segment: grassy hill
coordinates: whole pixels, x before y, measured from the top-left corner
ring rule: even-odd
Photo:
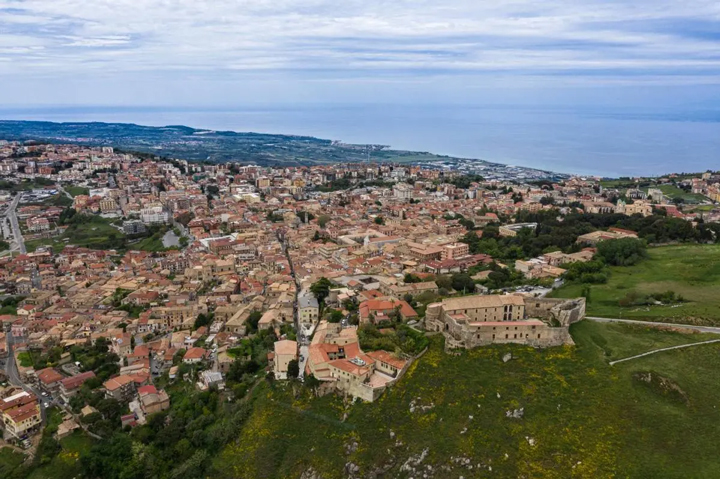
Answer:
[[[610,267],[611,275],[607,284],[592,286],[590,299],[587,309],[588,315],[605,317],[675,322],[712,325],[720,324],[720,252],[720,245],[680,245],[664,247],[652,248],[648,250],[648,259],[630,267]],[[642,294],[661,293],[670,290],[683,296],[686,302],[675,306],[639,306],[621,307],[618,302],[632,292]],[[578,297],[581,293],[582,285],[570,284],[552,293],[556,297]]]
[[[359,470],[357,478],[385,470],[385,477],[446,477],[551,478],[648,477],[657,478],[720,477],[715,442],[720,412],[714,405],[720,389],[720,345],[707,345],[666,352],[610,367],[608,361],[661,347],[705,340],[707,336],[585,321],[571,327],[576,346],[539,350],[518,346],[492,346],[451,356],[443,353],[442,338],[435,335],[428,353],[412,366],[403,380],[374,404],[350,403],[334,396],[314,398],[298,386],[264,384],[255,390],[255,409],[236,442],[226,447],[214,461],[212,477],[296,478],[311,470],[324,479],[347,477],[346,469]],[[507,417],[507,411],[523,408],[523,418]],[[501,357],[511,351],[514,359],[504,364]]]

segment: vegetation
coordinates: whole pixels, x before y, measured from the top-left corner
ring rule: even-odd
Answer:
[[[663,353],[610,366],[606,362],[662,347],[700,341],[706,336],[623,326],[599,324],[586,321],[571,327],[576,345],[542,350],[519,346],[499,345],[448,355],[443,352],[441,336],[432,337],[429,352],[410,367],[405,377],[374,404],[348,403],[335,396],[317,398],[290,385],[262,385],[256,392],[255,408],[238,438],[213,461],[212,477],[299,477],[311,467],[324,478],[343,478],[348,461],[358,466],[363,475],[383,466],[386,477],[421,476],[400,470],[410,456],[417,458],[426,450],[421,467],[431,466],[435,472],[444,466],[443,477],[659,477],[716,477],[720,472],[713,448],[720,411],[713,406],[720,387],[720,345],[708,345]],[[506,413],[523,408],[523,419],[509,418]],[[663,379],[648,384],[642,377],[647,372]],[[473,470],[461,465],[463,458],[470,458]],[[510,351],[514,358],[505,364],[501,358]]]
[[[382,331],[373,325],[364,325],[359,328],[358,333],[361,348],[366,351],[383,350],[399,355],[403,354],[412,356],[418,354],[428,346],[429,342],[427,337],[422,333],[413,329],[406,325],[401,324],[394,328],[383,328],[381,327]]]
[[[53,186],[55,183],[51,180],[42,177],[38,177],[31,180],[23,180],[17,183],[6,180],[0,180],[0,190],[8,190],[16,192],[25,191],[29,191],[35,189],[42,189],[49,186]]]
[[[9,447],[0,448],[0,477],[12,477],[13,472],[22,465],[26,458],[24,454],[17,452]]]
[[[163,240],[164,235],[169,231],[169,227],[165,226],[151,226],[149,230],[149,236],[136,243],[131,245],[131,249],[136,250],[152,252],[159,252],[173,249],[177,249],[177,247],[172,247],[168,248],[164,247]]]
[[[57,250],[62,250],[65,244],[71,244],[94,249],[124,249],[126,245],[126,238],[124,234],[110,224],[113,220],[94,215],[76,214],[74,209],[69,209],[67,214],[61,217],[61,223],[68,225],[68,227],[62,236],[49,240],[45,239],[26,242],[27,251],[33,251],[40,246],[51,246]]]
[[[587,306],[587,313],[592,316],[701,324],[720,324],[720,297],[717,293],[720,282],[720,264],[716,261],[720,254],[720,245],[677,245],[647,249],[647,259],[628,267],[612,266],[608,268],[609,275],[606,283],[591,285],[592,297]],[[575,283],[570,283],[552,293],[554,297],[576,297],[580,295],[583,285]],[[668,290],[674,294],[674,300],[655,304],[655,297],[650,305],[648,296],[667,294]]]
[[[63,188],[73,197],[75,197],[81,195],[89,195],[89,189],[87,188],[76,186],[68,186]]]
[[[577,212],[569,214],[559,221],[557,211],[543,211],[535,213],[520,212],[515,219],[519,222],[538,222],[537,230],[523,229],[514,237],[500,237],[496,226],[489,226],[484,229],[481,238],[472,230],[459,240],[467,244],[472,254],[485,253],[500,261],[511,261],[536,257],[547,252],[560,250],[566,253],[577,252],[584,246],[576,242],[580,235],[613,227],[617,227],[637,232],[639,237],[649,244],[676,242],[720,242],[720,224],[701,224],[696,228],[688,221],[656,214],[644,218],[640,216],[627,217],[621,214],[586,214]]]

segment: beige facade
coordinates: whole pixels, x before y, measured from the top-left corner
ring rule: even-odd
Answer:
[[[526,344],[535,347],[545,347],[556,346],[573,342],[569,333],[569,325],[583,319],[585,314],[585,298],[572,300],[525,297],[517,295],[505,296],[472,296],[446,300],[442,302],[429,305],[426,314],[426,330],[442,332],[446,338],[446,348],[472,348],[485,345],[500,343]]]
[[[287,379],[288,365],[292,360],[297,360],[297,342],[289,340],[276,341],[274,349],[275,353],[274,360],[274,365],[273,365],[275,377],[278,379]]]

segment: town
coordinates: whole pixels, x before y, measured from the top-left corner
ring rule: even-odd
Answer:
[[[229,401],[240,401],[257,381],[290,382],[312,388],[316,395],[337,394],[356,401],[375,402],[427,351],[428,335],[443,335],[446,351],[511,343],[540,348],[573,344],[568,328],[585,317],[586,296],[562,299],[547,296],[576,275],[602,279],[604,263],[641,245],[671,240],[717,242],[720,227],[720,175],[713,173],[613,180],[574,176],[556,182],[523,176],[510,179],[427,165],[359,163],[292,167],[263,167],[236,163],[208,164],[116,151],[112,148],[2,141],[0,145],[0,208],[4,252],[0,258],[0,354],[2,381],[0,408],[3,441],[35,454],[43,454],[44,428],[52,422],[55,440],[81,433],[97,439],[153,422],[153,416],[172,407],[174,389],[218,392]],[[657,221],[673,222],[674,229],[652,226]]]

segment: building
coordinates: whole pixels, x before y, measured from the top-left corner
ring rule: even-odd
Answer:
[[[393,188],[393,193],[395,198],[402,199],[411,199],[413,196],[414,189],[406,183],[397,183]]]
[[[126,375],[121,375],[107,380],[103,385],[105,391],[106,397],[114,399],[121,402],[129,402],[135,394],[135,382],[132,376]]]
[[[145,225],[142,221],[138,220],[131,220],[123,222],[123,232],[127,235],[134,235],[146,233],[147,229]]]
[[[147,208],[142,209],[140,215],[142,222],[146,224],[164,224],[168,222],[169,218],[169,213],[163,210],[162,206],[152,206]]]
[[[376,323],[393,319],[392,315],[397,313],[401,319],[407,321],[418,317],[417,313],[406,301],[393,298],[379,298],[362,302],[359,306],[359,314],[361,324],[370,323]]]
[[[67,404],[74,395],[79,391],[81,387],[87,380],[95,377],[95,373],[92,371],[88,371],[77,375],[62,379],[60,382],[59,393],[62,400]]]
[[[517,235],[521,230],[526,229],[535,230],[537,227],[537,223],[517,223],[508,225],[500,226],[499,231],[500,236],[507,237],[513,237]]]
[[[218,371],[213,371],[205,370],[200,373],[200,378],[199,385],[201,390],[206,390],[210,388],[214,387],[221,391],[225,389],[225,384],[222,373]]]
[[[60,390],[61,380],[65,377],[52,368],[45,368],[37,372],[38,383],[41,389],[52,396]]]
[[[299,308],[298,313],[300,322],[309,323],[316,321],[319,315],[319,304],[316,298],[311,293],[298,297]]]
[[[158,391],[155,386],[151,385],[140,386],[137,391],[141,408],[144,414],[147,415],[163,411],[170,407],[170,400],[168,394],[162,389]]]
[[[405,372],[411,361],[397,357],[385,351],[377,351],[367,354],[362,351],[358,341],[356,329],[352,328],[342,329],[339,324],[332,324],[322,321],[316,331],[309,349],[308,359],[305,368],[305,375],[311,374],[321,382],[320,391],[334,391],[370,402],[378,399],[385,389],[395,383]]]
[[[275,354],[274,358],[273,371],[277,379],[287,379],[288,365],[290,361],[297,360],[297,342],[289,340],[282,340],[274,343],[274,350]]]
[[[196,364],[201,362],[205,359],[207,352],[204,348],[194,347],[189,349],[188,349],[183,357],[183,363],[190,364]]]
[[[538,298],[515,295],[491,295],[444,299],[442,303],[428,304],[425,321],[426,330],[441,332],[446,336],[446,349],[469,348],[498,343],[509,343],[524,344],[536,347],[546,347],[572,343],[569,331],[570,324],[580,321],[585,317],[585,298],[571,300]]]
[[[441,254],[441,260],[451,260],[461,258],[469,255],[469,245],[462,243],[451,243],[453,244],[444,245]]]
[[[578,237],[576,241],[577,243],[595,245],[601,241],[618,239],[629,238],[638,238],[637,233],[626,230],[621,230],[616,228],[612,228],[607,231],[595,231]]]
[[[23,439],[40,429],[42,421],[41,413],[38,398],[34,395],[25,391],[22,391],[0,400],[0,412],[2,419],[3,436],[5,440],[18,440]]]

